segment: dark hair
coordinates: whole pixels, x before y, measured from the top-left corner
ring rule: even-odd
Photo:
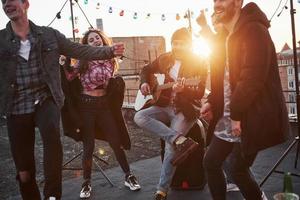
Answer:
[[[112,41],[103,31],[96,29],[89,29],[89,30],[85,32],[83,38],[81,39],[81,43],[84,44],[88,45],[88,37],[90,33],[94,33],[98,34],[101,38],[103,43],[103,46],[108,46],[112,45]],[[85,73],[88,67],[88,61],[84,60],[81,60],[80,63],[79,69],[80,69],[79,73]],[[114,65],[114,69],[116,72],[119,66],[117,60],[114,58],[112,61]]]
[[[171,42],[173,42],[173,40],[182,40],[186,42],[191,44],[192,42],[192,36],[188,29],[184,27],[183,28],[177,29],[173,34],[171,38]]]

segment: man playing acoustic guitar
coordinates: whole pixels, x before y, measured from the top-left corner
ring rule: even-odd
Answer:
[[[151,84],[155,74],[163,74],[165,78],[163,83],[174,82],[169,89],[162,90],[160,95],[155,103],[151,106],[136,113],[134,120],[140,127],[152,133],[156,134],[166,142],[164,160],[162,165],[160,179],[154,199],[159,200],[166,199],[167,193],[173,176],[175,171],[175,166],[185,160],[192,151],[196,150],[198,144],[190,138],[186,138],[185,135],[194,124],[200,112],[196,108],[200,106],[200,101],[204,94],[207,71],[207,66],[203,59],[192,53],[192,42],[191,33],[185,28],[181,28],[174,32],[171,39],[172,51],[161,55],[150,64],[146,66],[142,69],[140,91],[145,96],[151,94],[155,87]],[[197,77],[199,78],[195,85],[191,84],[186,84],[188,80]]]

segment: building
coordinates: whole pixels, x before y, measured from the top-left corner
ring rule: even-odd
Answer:
[[[290,119],[291,118],[295,117],[297,113],[296,104],[296,87],[295,74],[294,63],[293,50],[286,44],[285,44],[281,51],[277,54],[278,63],[281,82],[288,111],[289,115]],[[299,47],[297,48],[298,66],[298,76],[300,79],[300,62],[299,64],[300,56],[300,40],[299,42]],[[300,84],[299,80],[298,81]]]
[[[125,45],[125,57],[120,60],[120,65],[117,74],[122,76],[124,78],[126,85],[125,97],[123,106],[127,107],[133,107],[140,82],[139,81],[139,75],[142,68],[147,64],[151,62],[164,52],[166,52],[166,48],[165,39],[161,36],[140,36],[138,37],[113,37],[113,42],[123,42]]]

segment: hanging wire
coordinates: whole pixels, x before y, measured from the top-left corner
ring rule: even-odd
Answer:
[[[287,5],[288,1],[288,0],[286,2],[277,16],[278,17],[281,15],[284,10],[284,9],[288,9]]]
[[[283,0],[280,0],[280,1],[276,9],[269,20],[269,22],[271,22],[273,18],[279,9],[281,4]]]
[[[88,23],[89,23],[90,27],[94,29],[94,28],[87,17],[85,13],[78,2],[78,0],[75,0],[75,1],[77,4],[79,8],[83,14]]]
[[[65,6],[66,4],[69,0],[66,0],[65,2],[59,11],[58,13],[57,11],[57,13],[51,22],[47,25],[48,27],[52,25],[52,24],[56,19],[57,18],[60,16],[61,12]]]

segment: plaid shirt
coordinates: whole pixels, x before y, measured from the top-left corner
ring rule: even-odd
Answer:
[[[97,60],[93,61],[89,61],[88,64],[88,68],[87,70],[84,74],[80,74],[80,80],[84,90],[86,91],[90,91],[100,86],[101,87],[106,88],[109,78],[113,77],[114,71],[114,65],[112,61],[110,60]],[[80,67],[79,61],[73,68],[72,72],[67,72],[67,76],[68,80],[71,80],[75,77],[79,75],[79,65]]]
[[[40,61],[38,58],[38,53],[36,50],[36,39],[30,33],[28,38],[30,42],[31,46],[30,53],[28,61],[19,55],[17,58],[16,78],[15,91],[13,101],[13,106],[10,112],[12,114],[22,114],[33,113],[35,110],[35,106],[41,103],[51,96],[50,90],[47,85],[43,79],[43,72],[41,68]],[[17,42],[21,40],[16,37]]]

